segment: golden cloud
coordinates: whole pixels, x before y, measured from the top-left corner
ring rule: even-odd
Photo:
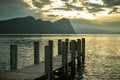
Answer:
[[[101,16],[93,18],[94,19],[91,19],[92,22],[97,23],[112,22],[120,22],[120,14],[115,14],[113,15]]]

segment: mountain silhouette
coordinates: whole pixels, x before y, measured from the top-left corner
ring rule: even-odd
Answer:
[[[58,31],[54,33],[61,33],[59,32],[63,31],[61,32],[65,34],[66,32],[70,34],[71,34],[75,33],[73,28],[69,20],[70,19],[66,19],[65,18],[61,19],[53,23],[53,29],[55,29],[55,31]]]
[[[7,20],[1,21],[0,22],[0,34],[74,34],[75,32],[69,20],[67,19],[62,19],[58,21],[51,23],[53,22],[48,21],[44,21],[40,19],[37,20],[35,19],[31,16],[26,16],[28,17],[15,18]]]

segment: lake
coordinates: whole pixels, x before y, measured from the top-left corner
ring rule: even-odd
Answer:
[[[57,44],[58,39],[61,39],[66,40],[64,39],[74,40],[84,38],[86,39],[86,54],[85,69],[83,75],[83,80],[120,80],[120,34],[75,34],[62,35],[60,34],[47,35],[42,35],[36,34],[38,35],[0,35],[0,72],[6,71],[10,70],[10,45],[12,44],[16,44],[18,47],[18,67],[19,69],[24,67],[26,66],[33,65],[34,63],[34,54],[33,56],[34,50],[34,45],[33,47],[34,41],[39,41],[40,43],[40,61],[43,61],[44,59],[44,46],[48,44],[48,40],[53,40],[54,42],[54,46],[53,51],[54,56],[57,55]],[[76,80],[80,77],[77,74],[76,73]]]

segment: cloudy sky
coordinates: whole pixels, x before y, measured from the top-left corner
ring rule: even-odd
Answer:
[[[67,18],[71,20],[72,24],[76,30],[76,31],[80,29],[79,25],[83,25],[80,27],[90,28],[94,28],[104,30],[120,32],[120,0],[0,0],[0,20],[8,19],[10,18],[26,16],[30,15],[35,17],[36,18],[42,18],[43,20],[47,20],[54,21],[63,18]]]

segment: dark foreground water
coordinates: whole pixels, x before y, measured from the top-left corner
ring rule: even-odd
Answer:
[[[86,40],[86,60],[85,67],[82,80],[120,80],[120,36],[119,34],[115,35],[105,35],[107,34],[99,35],[91,35],[87,34],[89,35],[20,35],[16,35],[12,36],[8,35],[6,36],[0,35],[0,72],[9,70],[10,68],[10,57],[9,59],[10,53],[10,44],[14,44],[18,45],[18,67],[19,69],[26,66],[33,65],[34,61],[33,50],[33,42],[35,41],[39,41],[40,43],[40,61],[43,61],[44,59],[44,46],[48,44],[48,40],[54,40],[54,56],[57,55],[57,40],[60,39],[65,39],[67,38],[71,40],[72,39],[85,38]],[[79,74],[76,74],[76,78],[72,80],[79,80]]]

